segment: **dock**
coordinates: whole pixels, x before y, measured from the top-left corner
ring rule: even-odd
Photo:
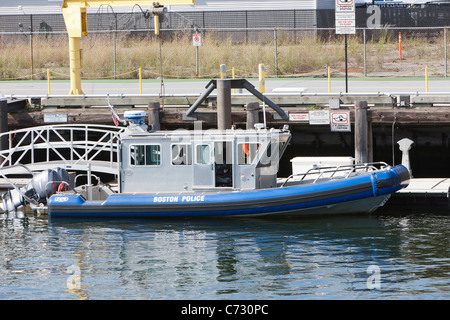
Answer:
[[[445,210],[449,209],[448,196],[448,192],[450,185],[450,178],[412,178],[408,187],[396,192],[388,202],[386,206],[401,206],[407,209],[413,209],[417,207],[428,207],[429,210],[432,207]]]
[[[267,127],[277,127],[288,124],[293,136],[291,156],[330,156],[355,155],[356,145],[356,102],[365,102],[365,133],[357,136],[368,138],[362,141],[367,158],[357,163],[384,161],[390,164],[400,164],[402,155],[397,144],[400,139],[409,138],[414,141],[410,154],[413,175],[418,177],[411,180],[409,187],[396,193],[388,203],[406,205],[410,204],[443,205],[448,209],[447,194],[450,184],[450,160],[450,112],[450,94],[438,93],[382,93],[332,94],[290,93],[282,91],[265,94],[262,100],[267,99],[280,107],[286,116],[280,118],[280,112],[270,108],[263,109],[261,99],[250,93],[231,93],[232,108],[229,122],[238,129],[245,127],[251,113],[256,122],[267,121]],[[203,99],[201,94],[175,94],[163,96],[152,94],[126,95],[122,94],[69,96],[10,96],[0,118],[7,121],[0,129],[6,139],[6,132],[15,132],[8,139],[15,142],[5,142],[5,146],[14,146],[13,151],[18,150],[17,143],[29,141],[19,138],[32,128],[57,124],[68,127],[82,124],[93,125],[113,125],[109,101],[121,119],[125,111],[132,109],[146,111],[149,119],[153,120],[152,126],[163,129],[192,128],[196,122],[200,122],[205,130],[216,127],[218,104],[217,94],[212,93]],[[309,119],[310,111],[325,110],[331,112],[346,111],[352,127],[349,131],[333,132],[328,125],[313,124]],[[57,132],[29,134],[42,144],[47,156],[52,154],[57,143],[67,147],[66,139],[71,137],[74,129],[59,127]],[[85,147],[86,157],[77,149],[70,153],[77,156],[72,165],[83,165],[82,160],[89,158],[89,151],[101,148],[102,153],[112,154],[107,147],[111,144],[106,141],[97,142],[102,136],[96,135]],[[289,176],[288,163],[281,163],[279,176]],[[202,97],[201,105],[190,113],[192,107]],[[56,142],[50,142],[46,136],[56,135]],[[55,159],[44,158],[39,160],[48,164]],[[104,168],[110,170],[110,164],[105,162]],[[6,187],[5,183],[0,183],[0,187]]]
[[[397,192],[399,194],[421,196],[426,196],[447,197],[448,190],[450,186],[450,178],[419,178],[415,179],[411,179],[408,187]]]

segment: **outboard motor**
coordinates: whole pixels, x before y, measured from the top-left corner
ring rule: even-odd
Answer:
[[[54,169],[47,169],[34,176],[32,180],[25,186],[19,189],[13,189],[8,191],[1,196],[2,203],[0,205],[2,209],[6,212],[14,211],[18,208],[25,205],[29,202],[45,203],[50,196],[58,191],[59,186],[63,183],[68,183],[69,179],[69,174],[64,168],[56,168]]]

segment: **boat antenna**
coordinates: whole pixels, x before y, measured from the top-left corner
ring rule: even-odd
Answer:
[[[108,105],[110,109],[112,118],[115,125],[116,126],[118,126],[120,121],[123,125],[127,125],[127,122],[124,120],[120,119],[116,112],[115,113],[114,107],[110,104],[109,95],[108,93],[107,95],[107,99]]]
[[[159,40],[159,54],[160,72],[160,97],[162,102],[162,106],[164,109],[164,104],[165,88],[163,71],[163,67],[162,48],[162,38],[160,35]]]
[[[263,121],[265,130],[267,128],[266,121],[266,110],[265,97],[264,93],[262,93],[263,97]]]

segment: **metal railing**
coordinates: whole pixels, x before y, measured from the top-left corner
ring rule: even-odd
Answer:
[[[359,173],[364,172],[369,172],[378,170],[382,168],[388,167],[388,164],[384,162],[375,162],[373,163],[367,163],[351,165],[333,166],[328,166],[324,167],[316,166],[303,173],[293,174],[288,177],[282,184],[281,187],[284,187],[288,181],[295,177],[302,177],[298,180],[302,181],[309,177],[312,179],[314,179],[312,183],[317,183],[321,179],[331,179],[335,178],[338,173],[345,173],[337,178],[339,179],[346,178],[350,177],[350,175]]]
[[[20,164],[26,165],[30,170],[37,171],[59,167],[76,171],[87,171],[89,163],[92,171],[111,174],[118,174],[118,139],[125,128],[105,125],[50,125],[11,131],[0,134],[0,139],[8,138],[8,149],[0,151],[0,168],[7,174],[14,174],[14,169]]]

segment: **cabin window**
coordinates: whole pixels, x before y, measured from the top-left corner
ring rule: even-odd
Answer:
[[[232,164],[233,162],[233,143],[228,141],[220,141],[214,143],[214,162],[219,165],[224,164]]]
[[[130,145],[130,164],[138,166],[156,166],[161,165],[161,149],[160,145]]]
[[[215,187],[233,187],[232,171],[233,173],[233,143],[229,141],[220,141],[214,143],[214,154],[215,176]]]
[[[196,148],[196,163],[199,164],[209,164],[210,162],[210,146],[208,145],[197,145]]]
[[[261,145],[262,144],[254,143],[246,143],[242,144],[238,144],[238,164],[241,165],[250,165],[256,157],[260,149]]]
[[[260,161],[261,166],[262,165],[271,165],[272,160],[276,162],[274,163],[278,163],[280,156],[283,154],[287,141],[272,141],[268,146]]]
[[[191,145],[174,144],[173,146],[172,144],[172,165],[191,165],[192,163],[192,149]]]

